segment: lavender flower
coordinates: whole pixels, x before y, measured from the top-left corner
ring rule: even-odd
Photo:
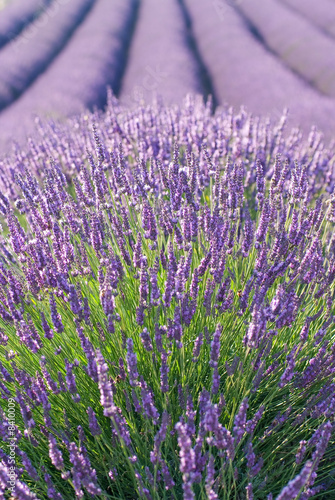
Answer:
[[[41,317],[42,326],[44,333],[45,337],[48,339],[52,339],[53,337],[53,332],[48,323],[43,312],[40,313]]]
[[[100,400],[101,404],[104,409],[104,415],[108,417],[112,416],[114,412],[114,406],[112,390],[111,385],[108,378],[108,367],[100,351],[98,349],[96,355],[96,360],[98,372],[99,387],[100,393]]]
[[[294,374],[293,369],[294,369],[295,361],[295,355],[297,350],[297,346],[294,346],[294,347],[290,353],[287,357],[287,366],[281,378],[279,383],[279,387],[283,387],[293,378]]]
[[[140,268],[141,264],[142,256],[142,244],[141,233],[138,233],[137,238],[137,242],[134,249],[133,258],[133,264],[135,268]]]
[[[203,343],[203,335],[201,332],[200,335],[196,338],[194,342],[193,355],[193,362],[196,362],[199,356],[201,347]]]
[[[269,204],[268,200],[265,200],[264,203],[261,215],[260,222],[255,234],[255,237],[258,243],[264,241],[270,220],[270,211]]]
[[[143,379],[141,379],[140,386],[141,384],[141,389],[142,405],[145,416],[149,419],[153,419],[152,420],[155,425],[159,416],[159,414],[154,404],[154,400],[153,395],[151,388],[147,386],[147,385]]]
[[[22,464],[29,476],[35,481],[39,481],[40,479],[35,468],[31,462],[29,458],[26,453],[20,450],[18,450],[18,454],[20,455],[22,462]]]
[[[208,499],[213,500],[219,499],[218,498],[218,496],[213,489],[215,471],[214,464],[214,459],[213,455],[210,455],[209,460],[207,466],[206,487],[206,492]]]
[[[49,474],[45,474],[44,477],[45,483],[46,483],[48,487],[48,491],[47,493],[49,498],[53,500],[62,500],[63,498],[61,494],[56,491],[56,490]]]
[[[69,443],[69,452],[70,460],[73,465],[72,473],[72,477],[75,489],[77,495],[81,495],[80,491],[81,485],[85,487],[90,494],[95,495],[99,495],[103,492],[97,483],[97,475],[95,470],[91,468],[91,465],[87,455],[82,452],[83,449],[79,450],[75,443]]]
[[[216,108],[188,95],[183,106],[167,107],[161,101],[125,111],[109,91],[106,111],[86,112],[63,123],[38,121],[35,138],[0,160],[0,212],[7,222],[0,245],[0,342],[4,356],[0,364],[0,494],[24,498],[33,496],[21,479],[25,473],[32,491],[40,491],[50,498],[70,497],[72,488],[76,497],[129,494],[129,477],[134,479],[135,494],[146,498],[167,496],[193,498],[197,495],[215,499],[222,494],[250,498],[283,488],[281,477],[266,470],[285,452],[285,465],[301,473],[280,493],[285,498],[332,494],[323,479],[332,458],[331,441],[335,411],[332,294],[335,277],[335,238],[333,233],[335,174],[333,170],[334,144],[327,144],[315,128],[305,141],[298,130],[284,133],[285,116],[276,126],[241,109]],[[217,11],[185,0],[197,40],[201,22],[211,20],[207,28],[216,33]],[[9,456],[4,451],[15,433],[17,484],[12,492],[7,489]],[[244,50],[241,23],[235,8],[225,11],[231,41],[238,32],[239,50]],[[156,11],[143,6],[139,36]],[[131,9],[136,14],[136,0],[118,6],[121,18]],[[42,453],[40,459],[52,466],[48,470],[30,455],[31,445]],[[291,445],[289,454],[279,436],[284,430]],[[327,217],[320,192],[331,201]],[[83,30],[97,10],[95,6],[82,24]],[[20,416],[14,425],[11,419],[15,405]],[[156,75],[151,62],[147,82]],[[312,465],[301,470],[306,456]],[[332,113],[327,113],[327,126],[331,127]],[[145,437],[149,450],[139,445]]]
[[[50,294],[49,300],[50,304],[51,318],[56,331],[61,334],[64,330],[64,327],[61,318],[60,314],[57,311],[55,299],[53,294]]]
[[[302,461],[305,455],[306,451],[306,444],[307,444],[306,440],[301,440],[299,443],[299,447],[297,452],[296,455],[296,464],[299,465]]]
[[[278,494],[277,500],[293,500],[297,496],[301,489],[305,486],[312,471],[313,463],[310,461],[308,461],[303,468],[299,474],[293,479],[284,487],[279,495]]]
[[[75,377],[72,370],[75,365],[70,363],[65,358],[64,363],[65,361],[66,371],[66,381],[68,389],[70,393],[75,394],[77,393],[77,387]]]
[[[222,326],[218,325],[214,333],[213,339],[211,343],[211,357],[210,363],[212,367],[218,366],[217,365],[219,359],[220,351],[220,337],[222,330]]]
[[[155,261],[154,268],[150,268],[150,288],[151,286],[150,300],[151,304],[156,305],[158,305],[158,300],[160,297],[160,291],[158,287],[157,280],[157,276],[159,269],[159,260],[156,256]]]
[[[154,447],[153,451],[150,452],[150,459],[153,464],[157,464],[161,462],[161,446],[163,442],[164,442],[166,438],[168,425],[169,421],[169,417],[168,412],[164,411],[161,418],[161,426],[154,438]]]
[[[198,276],[203,276],[205,273],[211,259],[212,255],[211,251],[209,251],[205,257],[202,260],[197,270],[198,270]]]
[[[129,377],[129,381],[131,386],[136,386],[138,382],[137,381],[139,374],[137,370],[137,357],[133,349],[133,341],[131,338],[127,339],[127,353],[126,357],[128,368]]]
[[[149,352],[153,350],[153,348],[149,332],[148,331],[145,327],[140,335],[143,345],[144,348]]]
[[[234,420],[234,427],[233,429],[236,443],[238,443],[241,439],[245,431],[246,421],[246,415],[248,407],[249,407],[248,402],[248,398],[244,398],[241,404],[238,412]]]
[[[92,408],[88,406],[87,411],[89,418],[89,425],[90,431],[92,436],[97,436],[101,434],[102,432],[97,420],[96,416]]]
[[[246,488],[246,496],[247,500],[253,500],[254,496],[253,497],[253,492],[252,483],[248,483],[247,487]]]
[[[180,449],[180,470],[183,475],[183,485],[184,497],[188,500],[195,498],[192,488],[193,479],[193,475],[195,471],[195,454],[192,445],[190,437],[188,436],[187,429],[186,425],[178,422],[175,427],[177,431],[178,435],[178,445]]]
[[[80,314],[81,310],[81,308],[79,300],[76,289],[74,285],[69,285],[69,297],[70,305],[72,312],[76,315]]]
[[[49,434],[49,455],[52,463],[56,468],[56,469],[60,470],[64,469],[64,463],[63,459],[62,454],[57,445],[55,437],[51,434]]]

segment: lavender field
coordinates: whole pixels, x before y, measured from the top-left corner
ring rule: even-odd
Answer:
[[[159,2],[151,0],[8,0],[0,12],[0,147],[5,153],[11,149],[13,139],[22,143],[35,129],[36,115],[61,120],[94,106],[103,109],[106,103],[108,85],[125,106],[134,107],[143,102],[150,103],[156,96],[171,104],[180,104],[188,92],[213,97],[215,106],[244,106],[248,112],[278,120],[285,109],[289,108],[288,127],[299,126],[307,134],[313,124],[323,133],[326,141],[331,140],[335,129],[335,68],[335,6],[332,0],[309,1],[295,0],[268,0],[260,10],[255,0],[163,0]]]
[[[0,500],[13,500],[109,500],[278,500],[335,499],[335,80],[335,1],[331,0],[212,0],[5,0],[0,7]]]

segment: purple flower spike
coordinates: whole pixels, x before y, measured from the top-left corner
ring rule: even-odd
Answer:
[[[126,357],[129,376],[129,382],[132,387],[138,385],[138,381],[137,380],[139,376],[139,374],[137,370],[137,357],[133,349],[133,341],[131,338],[127,339],[127,353]]]
[[[193,480],[194,473],[196,468],[195,457],[195,453],[192,447],[192,443],[187,431],[187,426],[181,422],[178,422],[175,426],[176,430],[178,434],[178,445],[180,449],[180,470],[183,475],[183,483],[184,499],[191,500],[196,499],[192,488]]]
[[[304,458],[306,451],[306,447],[307,441],[305,440],[301,440],[299,443],[299,447],[296,454],[296,464],[299,465],[302,461]]]
[[[161,460],[161,452],[160,448],[162,443],[165,441],[169,422],[169,416],[168,414],[165,410],[162,415],[161,426],[154,438],[154,448],[152,452],[150,452],[150,459],[153,464],[158,464]]]
[[[198,276],[198,269],[196,268],[193,273],[190,288],[190,295],[192,299],[196,300],[198,295],[199,286],[198,285],[199,281]]]
[[[112,389],[111,384],[109,380],[108,373],[108,367],[99,349],[96,353],[96,359],[98,374],[99,385],[100,395],[100,400],[101,404],[104,409],[104,415],[108,417],[112,416],[114,412],[114,406]]]
[[[124,417],[123,417],[121,409],[116,406],[113,399],[113,393],[111,383],[108,376],[108,367],[100,350],[97,349],[96,360],[98,371],[100,395],[100,400],[101,404],[104,409],[104,415],[111,418],[113,423],[113,434],[117,437],[123,439],[126,445],[130,446],[131,442],[127,423]]]
[[[17,451],[21,458],[23,467],[24,467],[26,471],[29,475],[34,481],[39,481],[40,479],[35,468],[32,464],[26,453],[18,449]]]
[[[252,483],[248,483],[247,487],[246,488],[246,499],[249,500],[253,500],[254,498],[253,492]]]
[[[306,484],[311,474],[313,468],[313,464],[311,461],[307,461],[301,472],[284,487],[281,492],[277,497],[276,500],[294,500],[297,496],[300,491]]]
[[[234,432],[236,444],[239,443],[245,431],[246,427],[246,420],[247,410],[249,406],[248,403],[248,398],[244,398],[241,404],[238,412],[236,416],[235,415],[234,426],[233,430]]]
[[[215,474],[214,459],[213,455],[210,455],[207,466],[206,486],[206,490],[207,498],[210,500],[217,500],[218,496],[213,489],[214,479]]]
[[[148,351],[149,352],[153,350],[153,348],[150,335],[147,329],[148,328],[144,328],[140,335],[143,345],[144,349]]]
[[[92,408],[88,406],[87,411],[89,418],[89,425],[90,431],[92,436],[97,436],[101,434],[102,432],[97,420],[96,416]]]
[[[270,212],[269,201],[266,199],[264,202],[259,224],[255,235],[257,242],[261,243],[265,240],[265,236],[267,232],[268,227],[270,220]]]
[[[45,474],[44,477],[45,482],[47,485],[48,489],[47,494],[48,494],[48,498],[52,500],[63,500],[63,499],[62,495],[58,492],[56,490],[49,474]]]
[[[211,343],[211,351],[210,362],[210,366],[214,367],[217,366],[218,360],[219,360],[220,350],[220,338],[222,330],[222,326],[218,325],[215,331],[212,342]]]
[[[44,332],[44,336],[48,339],[52,339],[54,335],[53,336],[53,332],[48,323],[43,312],[40,313],[41,318],[42,326]]]
[[[193,353],[193,357],[192,361],[195,362],[196,362],[200,354],[201,347],[203,343],[203,333],[199,333],[201,334],[195,339],[194,344]]]
[[[145,309],[143,304],[141,304],[137,307],[136,312],[136,321],[138,325],[142,326],[144,323],[144,313]]]
[[[57,312],[56,303],[54,296],[51,292],[49,298],[49,299],[51,315],[52,322],[55,328],[55,329],[58,333],[62,333],[64,331],[64,327],[61,318],[60,314]]]
[[[278,384],[280,388],[284,387],[293,377],[294,376],[295,356],[298,346],[294,346],[292,350],[286,359],[287,359],[287,365],[285,370],[282,376],[281,377],[279,384]]]
[[[152,419],[152,420],[155,426],[159,417],[159,414],[154,404],[154,399],[152,391],[150,387],[148,387],[142,377],[140,384],[141,386],[141,393],[143,410],[145,415],[148,419]]]
[[[159,260],[156,256],[155,261],[155,263],[153,267],[154,268],[150,268],[150,280],[151,290],[150,299],[150,303],[154,305],[158,305],[158,301],[160,297],[160,291],[158,287],[157,279],[157,275],[159,270]]]
[[[139,268],[141,267],[142,253],[142,240],[141,233],[138,233],[137,240],[134,250],[133,257],[133,264],[135,268]]]
[[[14,489],[14,498],[16,498],[19,500],[36,500],[36,496],[29,488],[26,484],[20,481],[16,481],[16,483]]]
[[[317,442],[315,450],[312,455],[313,465],[313,472],[314,473],[316,478],[316,471],[321,460],[327,448],[328,443],[331,437],[332,431],[332,425],[330,421],[329,421],[324,424],[319,441]]]
[[[91,465],[84,447],[81,447],[79,450],[76,444],[72,442],[68,445],[69,450],[70,460],[73,465],[72,471],[72,477],[76,493],[77,496],[81,496],[81,486],[85,487],[88,492],[92,495],[101,495],[102,491],[97,482],[97,474],[95,470],[91,468]]]
[[[49,455],[52,463],[56,468],[56,469],[60,470],[64,469],[64,463],[61,451],[58,449],[57,444],[55,437],[51,434],[49,434]]]
[[[160,462],[162,474],[165,486],[165,488],[167,491],[172,490],[175,485],[175,483],[172,478],[168,467],[165,461],[162,459]]]
[[[73,314],[77,315],[80,314],[82,309],[81,308],[78,296],[77,291],[74,285],[70,284],[72,285],[69,285],[69,300],[71,309],[73,313]]]
[[[202,276],[204,275],[209,264],[211,260],[212,254],[212,253],[210,250],[205,257],[204,257],[200,263],[199,267],[197,268],[198,270],[198,276]]]
[[[77,388],[76,383],[75,376],[72,371],[75,365],[70,363],[69,363],[67,359],[64,360],[65,363],[66,369],[66,381],[68,389],[71,394],[76,394],[77,392]]]

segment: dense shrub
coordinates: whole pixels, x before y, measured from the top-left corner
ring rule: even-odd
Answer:
[[[329,498],[334,492],[333,464],[334,460],[335,365],[333,300],[335,271],[333,147],[325,148],[314,130],[305,142],[296,130],[283,137],[284,120],[272,127],[245,114],[220,109],[212,116],[210,104],[188,98],[183,107],[149,107],[125,111],[111,98],[106,113],[85,114],[65,125],[40,125],[41,142],[31,141],[28,152],[17,150],[14,157],[3,163],[1,171],[3,228],[0,261],[1,445],[0,492],[9,497],[12,436],[18,439],[14,446],[17,478],[13,498],[164,498],[283,499]]]

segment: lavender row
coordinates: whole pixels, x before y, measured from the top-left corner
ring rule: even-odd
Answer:
[[[335,152],[334,143],[325,146],[323,134],[313,127],[308,135],[303,135],[301,131],[289,128],[287,113],[274,122],[254,117],[241,108],[238,113],[231,108],[218,108],[213,112],[210,100],[204,105],[202,98],[187,97],[183,106],[179,108],[168,107],[161,103],[143,107],[141,113],[122,107],[110,91],[108,105],[105,113],[97,112],[94,115],[96,123],[100,125],[102,137],[108,149],[113,151],[123,140],[125,155],[133,157],[140,151],[150,150],[154,156],[163,148],[165,161],[170,161],[174,140],[178,140],[181,147],[187,148],[189,141],[200,147],[203,141],[207,140],[209,153],[215,158],[222,156],[229,157],[232,162],[244,162],[251,169],[245,181],[251,193],[255,193],[256,158],[262,158],[266,177],[271,176],[274,161],[277,153],[285,154],[293,166],[295,160],[305,165],[309,181],[309,193],[310,199],[323,192],[332,193],[334,188],[335,174],[333,165]],[[40,160],[47,149],[53,158],[65,157],[64,169],[69,178],[79,172],[81,163],[86,160],[85,152],[88,147],[94,148],[91,135],[85,132],[89,114],[85,113],[64,123],[41,120],[37,122],[35,132],[27,147],[21,149],[15,148],[13,153],[4,158],[1,163],[1,185],[4,194],[12,197],[17,189],[14,179],[14,173],[24,173],[27,168],[43,179],[45,174],[43,164]],[[210,181],[207,168],[201,171],[201,178],[204,185]],[[79,135],[74,132],[79,129],[84,129],[83,133]]]
[[[123,2],[119,0],[111,2],[107,0],[97,0],[89,14],[69,41],[64,52],[60,53],[53,63],[37,80],[13,105],[2,113],[0,117],[0,128],[3,145],[14,137],[18,140],[22,140],[33,127],[34,119],[36,114],[63,119],[68,116],[79,112],[87,106],[102,106],[106,99],[106,85],[110,84],[114,90],[118,90],[123,72],[125,55],[134,18],[137,1]]]
[[[185,0],[184,4],[187,8],[192,22],[192,28],[201,56],[210,74],[218,101],[222,104],[227,103],[236,107],[243,105],[251,112],[257,115],[270,116],[275,120],[281,115],[284,108],[288,107],[290,111],[290,125],[300,125],[307,132],[312,125],[317,125],[328,137],[332,137],[335,128],[333,120],[327,110],[334,109],[334,103],[332,99],[323,96],[309,87],[305,82],[296,76],[265,48],[252,34],[241,17],[233,7],[225,2],[216,1],[209,4],[203,1],[197,2]],[[281,33],[287,33],[284,28]]]
[[[311,0],[305,0],[303,3],[298,0],[280,0],[284,3],[305,17],[313,24],[319,28],[327,34],[335,38],[335,9],[334,2],[330,0],[320,0],[316,3]]]
[[[121,102],[136,106],[142,99],[150,103],[155,96],[161,96],[166,103],[181,103],[187,92],[203,93],[199,76],[199,69],[189,46],[181,9],[177,0],[157,2],[153,0],[144,0],[140,5],[136,27],[129,54],[129,58],[122,85]]]
[[[243,13],[254,28],[259,32],[267,47],[281,58],[283,62],[312,86],[324,94],[333,97],[335,96],[335,41],[323,33],[305,18],[288,7],[275,0],[264,3],[264,8],[260,9],[257,2],[252,0],[247,2],[241,2],[238,6],[239,11]]]
[[[66,51],[66,45],[78,26],[85,18],[93,4],[93,0],[72,0],[60,6],[57,1],[44,11],[43,17],[34,22],[17,37],[14,42],[9,45],[0,52],[0,71],[2,75],[0,86],[0,110],[9,105],[21,95],[33,82],[38,77],[52,64],[54,59],[62,49]]]
[[[0,243],[0,388],[2,396],[0,407],[0,493],[9,495],[12,433],[17,438],[14,498],[84,498],[89,495],[111,498],[223,498],[258,498],[284,500],[333,494],[335,390],[335,352],[333,339],[335,270],[333,148],[326,149],[314,130],[304,143],[296,130],[285,138],[282,122],[275,128],[242,112],[234,116],[229,109],[211,114],[210,103],[189,97],[183,107],[143,106],[131,111],[122,109],[111,95],[106,113],[88,112],[64,125],[40,124],[42,143],[31,141],[28,154],[18,149],[2,170],[1,210],[5,237]]]
[[[44,9],[50,4],[51,0],[13,0],[8,6],[7,4],[3,10],[2,8],[0,19],[0,48],[15,39],[26,26],[34,20],[38,18],[40,14],[42,14]]]

